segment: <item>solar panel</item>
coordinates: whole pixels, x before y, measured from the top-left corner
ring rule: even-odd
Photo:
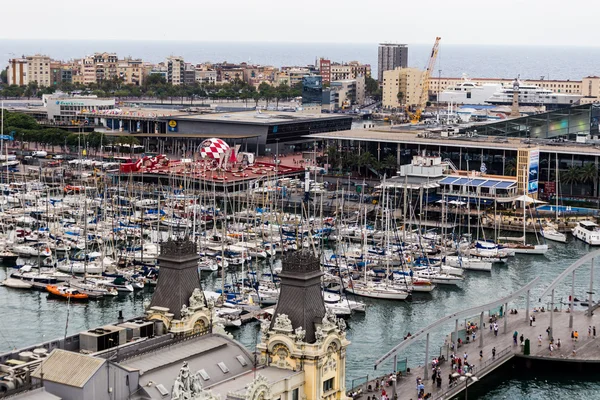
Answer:
[[[509,188],[513,186],[516,186],[516,182],[502,182],[496,186],[496,189],[505,189]]]
[[[445,177],[438,183],[443,184],[451,184],[459,179],[460,178],[452,177]]]
[[[485,183],[487,181],[484,179],[472,179],[468,184],[468,186],[474,186],[476,187],[481,185]]]

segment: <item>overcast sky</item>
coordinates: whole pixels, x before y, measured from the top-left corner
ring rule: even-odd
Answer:
[[[427,1],[385,0],[301,0],[297,1],[207,0],[106,0],[100,1],[29,0],[23,1],[2,1],[1,14],[0,39],[75,39],[237,41],[314,42],[343,42],[347,43],[392,41],[406,43],[432,43],[435,36],[441,36],[444,43],[465,44],[581,45],[598,46],[598,26],[600,3],[594,0],[500,0],[431,0]]]

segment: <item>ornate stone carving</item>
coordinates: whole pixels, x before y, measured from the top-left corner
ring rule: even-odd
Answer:
[[[168,257],[172,257],[174,256],[179,257],[184,256],[193,255],[197,253],[197,247],[195,243],[190,240],[186,237],[173,240],[171,238],[165,242],[161,243],[161,251],[160,256]]]
[[[260,329],[263,336],[268,335],[269,330],[270,326],[270,322],[268,321],[262,321],[261,324]]]
[[[337,324],[338,328],[340,331],[340,333],[344,333],[346,330],[347,326],[345,320],[342,318],[338,318],[337,320]]]
[[[299,342],[303,342],[304,339],[306,334],[306,331],[301,328],[303,327],[297,327],[294,332],[296,336],[296,341]]]
[[[316,328],[315,336],[317,343],[321,343],[324,339],[326,335],[324,332],[322,327],[320,326]]]
[[[181,317],[182,320],[190,316],[192,313],[184,303],[180,311]]]
[[[195,288],[193,292],[189,299],[190,308],[195,310],[195,309],[199,308],[204,307],[206,303],[204,294],[199,288]]]
[[[276,330],[290,332],[292,331],[292,323],[287,314],[278,314],[275,320],[274,329]]]
[[[270,384],[268,380],[263,376],[261,374],[257,374],[257,376],[254,380],[249,386],[245,395],[246,400],[270,400],[272,396],[270,388]]]
[[[322,330],[328,332],[336,327],[336,321],[337,319],[334,313],[332,313],[328,308],[322,320]]]
[[[191,374],[187,363],[185,360],[174,383],[171,394],[171,400],[219,400],[219,397],[212,394],[210,390],[205,390],[202,385],[202,379],[199,372]]]

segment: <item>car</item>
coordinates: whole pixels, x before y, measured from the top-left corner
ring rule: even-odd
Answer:
[[[63,155],[57,154],[53,156],[53,159],[58,160],[60,160],[64,159]]]
[[[32,154],[33,157],[45,158],[48,154],[46,151],[41,150],[39,151],[34,151]]]

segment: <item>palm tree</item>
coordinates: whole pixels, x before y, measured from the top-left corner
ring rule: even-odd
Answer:
[[[515,175],[516,173],[516,165],[517,163],[515,158],[510,158],[506,163],[504,169],[504,174],[507,175]]]
[[[400,105],[401,107],[404,97],[404,93],[400,91],[397,94],[397,98]]]
[[[598,165],[589,163],[584,165],[584,166],[580,168],[580,176],[581,182],[587,183],[591,182],[593,185],[592,195],[597,198],[598,174]]]
[[[570,167],[570,168],[561,174],[561,183],[565,183],[570,185],[570,193],[572,196],[573,192],[573,184],[577,183],[581,181],[581,175],[580,168],[576,167]]]

